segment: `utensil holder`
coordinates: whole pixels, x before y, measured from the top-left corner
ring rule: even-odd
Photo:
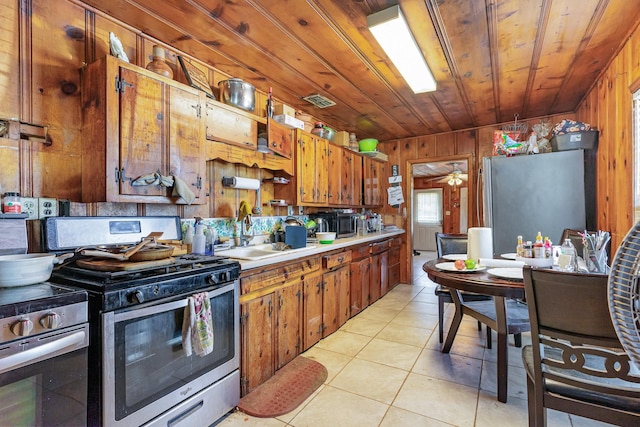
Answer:
[[[608,259],[607,253],[605,249],[597,250],[593,251],[585,246],[583,249],[583,257],[587,266],[588,271],[591,272],[607,274],[609,272]]]

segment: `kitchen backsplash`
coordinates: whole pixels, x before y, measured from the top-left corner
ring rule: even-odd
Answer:
[[[234,233],[239,233],[240,226],[240,222],[236,221],[232,218],[203,218],[202,222],[208,226],[210,226],[217,232],[218,238],[223,237],[235,237]],[[283,228],[283,223],[287,216],[256,217],[252,217],[254,236],[263,235],[268,235],[279,228]],[[181,220],[183,233],[186,229],[187,224],[195,225],[195,218]],[[308,220],[308,216],[294,216],[305,222]]]

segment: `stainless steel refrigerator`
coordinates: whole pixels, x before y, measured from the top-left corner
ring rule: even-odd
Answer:
[[[565,228],[583,230],[590,226],[595,214],[595,165],[592,161],[596,157],[581,150],[562,151],[533,155],[484,157],[479,181],[482,185],[484,226],[492,228],[494,254],[515,253],[517,236],[522,235],[524,240],[534,241],[538,231],[552,240],[553,244],[561,244],[560,239]]]

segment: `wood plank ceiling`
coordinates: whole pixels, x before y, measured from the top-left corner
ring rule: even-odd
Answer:
[[[266,92],[271,85],[275,97],[341,130],[356,132],[358,138],[375,137],[382,141],[444,132],[511,121],[516,113],[522,119],[573,111],[624,40],[640,21],[640,4],[635,0],[286,0],[83,0],[88,4],[167,44],[183,51],[234,77],[242,78]],[[414,95],[367,29],[366,16],[396,4],[400,5],[437,81],[437,91]],[[320,109],[301,99],[312,94],[320,94],[336,102],[336,106]]]

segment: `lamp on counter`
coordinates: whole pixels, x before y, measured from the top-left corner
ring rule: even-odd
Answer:
[[[410,30],[398,5],[392,7],[373,14],[367,17],[367,23],[370,30],[380,45],[394,64],[414,93],[436,91],[436,82],[427,64],[425,59]]]
[[[228,177],[224,176],[222,179],[222,186],[239,189],[260,190],[260,182],[258,179],[254,179],[241,177]]]

